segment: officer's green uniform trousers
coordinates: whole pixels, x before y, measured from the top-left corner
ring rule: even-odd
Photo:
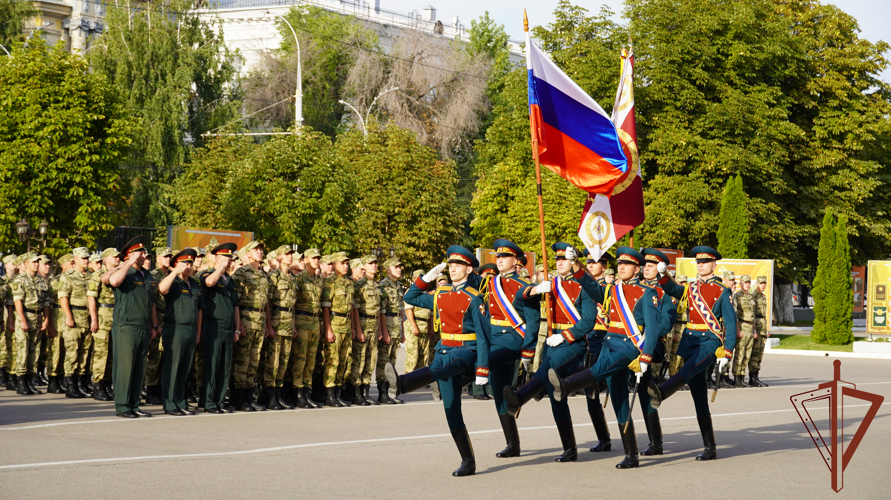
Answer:
[[[152,304],[150,287],[152,278],[148,273],[138,272],[131,267],[121,285],[115,288],[114,327],[112,331],[114,400],[117,414],[138,409],[145,373],[145,365],[150,335],[151,310]]]

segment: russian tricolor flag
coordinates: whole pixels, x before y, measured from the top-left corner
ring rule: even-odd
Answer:
[[[615,127],[610,118],[598,104],[550,60],[532,42],[526,32],[529,106],[533,140],[537,140],[539,162],[580,188],[591,193],[610,196],[618,180],[627,170],[628,163]]]

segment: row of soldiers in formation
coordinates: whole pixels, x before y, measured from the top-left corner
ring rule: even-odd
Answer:
[[[186,388],[193,370],[206,413],[317,406],[323,388],[325,405],[373,404],[369,389],[373,375],[378,385],[377,403],[399,403],[398,395],[432,384],[437,399],[441,399],[463,463],[454,475],[473,474],[476,464],[460,410],[460,389],[471,382],[481,386],[491,383],[507,444],[499,458],[520,455],[516,417],[524,403],[548,393],[564,450],[558,461],[576,460],[576,446],[565,396],[584,390],[588,397],[588,409],[599,441],[592,451],[609,451],[612,446],[598,394],[609,392],[620,423],[626,455],[619,468],[637,467],[638,455],[628,404],[628,369],[644,376],[637,384],[650,444],[643,454],[662,454],[662,441],[657,410],[661,401],[689,383],[707,450],[696,459],[715,459],[714,437],[705,397],[706,367],[716,363],[725,374],[739,337],[734,373],[740,381],[748,363],[751,385],[758,385],[758,339],[765,335],[763,294],[749,294],[746,276],[735,295],[713,275],[717,252],[707,247],[695,248],[699,277],[689,280],[664,274],[668,260],[659,250],[619,248],[616,280],[606,267],[606,257],[578,265],[573,247],[557,242],[557,277],[537,284],[521,276],[523,252],[508,240],[495,241],[497,264],[480,268],[471,251],[455,245],[448,250],[448,261],[427,273],[418,270],[403,302],[402,265],[396,257],[383,263],[388,277],[376,283],[377,259],[372,256],[350,262],[343,252],[323,257],[314,248],[298,255],[285,245],[264,258],[263,244],[253,241],[235,255],[235,244],[218,245],[205,256],[196,249],[158,251],[158,268],[150,273],[143,269],[146,251],[144,238],[135,238],[120,252],[110,248],[100,255],[102,266],[88,275],[91,257],[84,247],[74,250],[69,268],[48,284],[39,271],[42,259],[30,253],[16,258],[21,272],[8,283],[14,310],[17,392],[35,392],[41,331],[47,340],[46,366],[51,388],[64,376],[66,396],[79,398],[89,391],[98,399],[113,397],[119,417],[151,416],[139,408],[144,379],[148,400],[159,394],[166,414],[191,415]],[[406,340],[407,355],[405,375],[397,375],[394,364],[400,340]],[[663,360],[671,378],[659,386],[658,366]],[[517,365],[531,378],[517,388]],[[543,313],[552,327],[538,336]],[[264,387],[258,400],[254,397],[254,383]],[[83,381],[92,369],[92,387]],[[440,274],[448,264],[450,280]]]
[[[584,268],[577,260],[580,256],[572,246],[558,241],[551,247],[557,257],[554,279],[527,280],[516,271],[523,250],[508,240],[496,240],[495,246],[497,275],[486,277],[473,272],[479,263],[471,251],[456,244],[447,250],[447,261],[417,278],[403,297],[407,305],[434,310],[432,319],[440,335],[432,365],[400,375],[393,364],[386,365],[386,377],[399,394],[414,391],[435,382],[444,406],[447,421],[462,460],[454,476],[474,475],[477,463],[461,410],[460,388],[472,381],[479,385],[491,385],[507,446],[496,457],[516,457],[521,451],[516,419],[525,403],[548,396],[564,452],[557,459],[558,463],[577,460],[577,449],[567,396],[584,391],[587,407],[598,441],[591,452],[610,451],[612,445],[599,395],[606,392],[616,414],[625,455],[616,468],[634,468],[639,466],[639,455],[662,455],[663,448],[658,409],[664,400],[687,386],[692,395],[705,448],[696,460],[712,460],[718,457],[707,397],[707,373],[713,365],[718,373],[726,373],[735,358],[738,381],[749,364],[751,385],[758,386],[759,355],[754,355],[756,335],[763,340],[767,330],[763,312],[767,302],[757,298],[752,302],[748,293],[751,280],[743,276],[737,296],[714,273],[721,253],[705,245],[693,249],[698,276],[687,279],[666,274],[669,259],[657,249],[617,248],[617,270],[613,278],[605,276],[606,258],[588,258]],[[639,399],[650,445],[641,453],[638,449],[628,396]],[[448,265],[451,285],[434,286],[437,275]],[[526,374],[524,383],[514,384],[518,362]],[[668,364],[669,379],[662,381],[660,365]],[[538,342],[538,333],[544,325],[544,342]],[[767,280],[759,276],[761,293]]]

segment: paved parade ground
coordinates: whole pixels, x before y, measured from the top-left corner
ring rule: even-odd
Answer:
[[[46,395],[22,397],[0,390],[0,498],[151,498],[189,495],[195,498],[504,498],[741,498],[761,500],[779,498],[891,498],[891,360],[842,359],[841,379],[857,384],[857,389],[885,396],[885,401],[844,474],[844,488],[838,495],[830,489],[830,474],[788,398],[833,378],[832,358],[767,354],[761,373],[769,388],[723,389],[712,407],[719,459],[712,462],[695,462],[702,445],[689,392],[681,392],[666,401],[661,409],[666,455],[642,458],[640,469],[619,471],[614,467],[622,458],[620,438],[611,405],[607,412],[613,443],[611,453],[595,454],[587,451],[595,437],[582,397],[569,399],[579,445],[579,460],[574,463],[553,463],[561,447],[547,400],[527,405],[518,419],[523,451],[520,458],[498,459],[493,455],[505,445],[493,403],[464,398],[464,413],[476,454],[477,475],[464,478],[450,477],[461,461],[447,428],[441,404],[431,400],[429,390],[404,396],[406,405],[230,414],[217,416],[164,417],[158,406],[143,407],[157,416],[134,420],[115,418],[111,404]],[[866,401],[844,401],[845,439],[850,440],[867,408]],[[817,410],[818,426],[828,436],[828,410]],[[638,419],[637,434],[641,450],[647,444],[644,423]],[[640,418],[639,405],[632,414]]]

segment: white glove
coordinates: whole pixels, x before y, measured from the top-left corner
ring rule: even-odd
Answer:
[[[531,368],[533,360],[524,358],[521,360],[523,368],[525,373],[531,373]]]
[[[649,364],[645,362],[640,362],[640,372],[638,372],[638,378],[647,372]]]
[[[552,284],[550,280],[542,282],[534,287],[535,294],[541,295],[539,294],[550,293],[552,290]]]
[[[635,373],[636,379],[637,384],[639,384],[643,374],[645,371],[645,369],[643,369],[646,366],[643,364],[641,365],[642,369],[642,371],[641,372],[637,372]]]
[[[553,347],[555,347],[559,345],[564,342],[565,339],[564,339],[563,335],[557,334],[558,335],[553,335],[547,338],[546,342],[548,346]]]
[[[722,373],[729,360],[725,357],[723,357],[717,361],[718,369],[718,373]]]
[[[429,283],[433,281],[440,275],[447,265],[447,263],[441,263],[432,269],[422,276],[422,280],[426,283]]]
[[[476,382],[475,380],[476,385],[483,386],[488,384],[488,377],[486,377],[476,376]]]
[[[657,271],[660,273],[665,273],[667,269],[667,267],[665,263],[660,261],[660,262],[657,263]]]
[[[577,254],[576,250],[572,247],[568,247],[565,251],[565,258],[568,260],[572,261],[576,260],[577,256]]]

